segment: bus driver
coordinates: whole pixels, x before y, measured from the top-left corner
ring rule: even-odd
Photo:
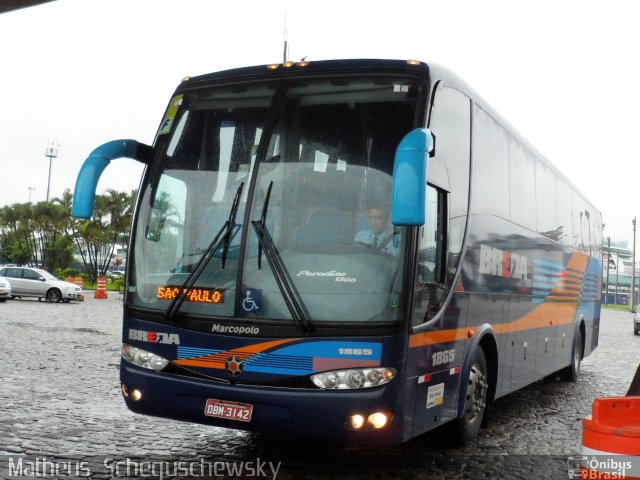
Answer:
[[[368,210],[367,221],[368,219],[369,229],[359,231],[355,236],[354,243],[370,247],[390,254],[397,255],[399,251],[399,239],[397,235],[394,235],[394,229],[389,220],[389,211],[381,206],[373,205]]]

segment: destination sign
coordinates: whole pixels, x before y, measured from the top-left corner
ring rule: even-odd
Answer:
[[[224,303],[224,289],[210,288],[193,288],[189,289],[182,289],[186,296],[185,300],[190,302],[205,303],[211,303],[215,304]],[[180,291],[180,287],[176,286],[160,286],[157,290],[157,298],[162,299],[171,300],[177,297]]]

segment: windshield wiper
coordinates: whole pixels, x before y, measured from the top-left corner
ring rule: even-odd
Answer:
[[[222,260],[222,268],[225,265],[227,252],[232,236],[233,231],[236,225],[235,220],[244,184],[242,181],[236,192],[228,218],[217,233],[203,254],[193,270],[188,276],[179,288],[178,293],[173,299],[165,312],[165,318],[171,322],[180,309],[189,292],[210,261],[213,256],[218,249],[223,245]]]
[[[261,258],[263,251],[287,307],[294,321],[305,331],[311,328],[308,312],[281,258],[266,225],[266,218],[273,182],[271,181],[268,188],[260,220],[252,221],[251,223],[255,230],[259,241],[258,265],[261,269]]]

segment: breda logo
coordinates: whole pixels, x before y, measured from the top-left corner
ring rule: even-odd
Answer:
[[[481,245],[480,252],[479,271],[483,274],[498,276],[507,278],[522,279],[527,279],[527,257],[484,245]]]
[[[169,344],[173,344],[180,345],[179,335],[162,332],[145,331],[141,330],[129,329],[129,339],[143,342],[152,343]]]

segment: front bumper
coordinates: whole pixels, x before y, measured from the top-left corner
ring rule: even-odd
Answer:
[[[62,297],[63,299],[74,300],[80,300],[82,296],[82,291],[63,291],[62,293]]]
[[[386,445],[401,443],[403,439],[401,407],[397,397],[387,386],[355,391],[331,391],[264,387],[225,384],[142,369],[122,360],[121,365],[121,381],[128,391],[139,390],[143,396],[137,401],[125,397],[128,408],[137,413],[229,428],[292,436],[314,438],[353,444]],[[250,423],[205,416],[207,399],[214,399],[253,405],[253,412]],[[356,414],[367,415],[381,410],[390,415],[390,421],[384,428],[377,430],[368,425],[356,431],[347,425],[347,417]]]

